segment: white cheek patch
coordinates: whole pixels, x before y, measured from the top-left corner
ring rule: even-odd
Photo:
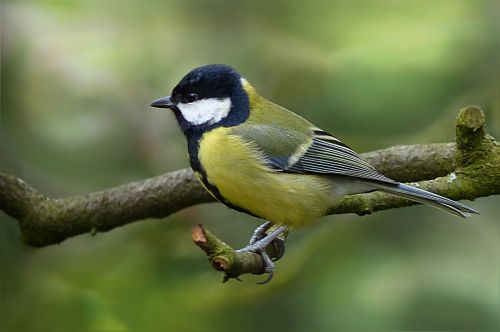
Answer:
[[[203,99],[190,103],[178,103],[177,106],[185,120],[194,125],[198,125],[207,123],[212,124],[218,122],[227,116],[231,108],[231,103],[230,98],[219,99],[215,98],[209,98],[207,99]]]

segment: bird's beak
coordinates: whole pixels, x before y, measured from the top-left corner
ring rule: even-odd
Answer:
[[[158,108],[167,108],[171,109],[175,108],[175,105],[171,100],[170,96],[164,96],[166,97],[162,97],[155,100],[150,104],[150,106]]]

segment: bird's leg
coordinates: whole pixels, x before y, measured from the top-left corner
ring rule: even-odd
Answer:
[[[266,251],[266,247],[270,245],[272,241],[274,241],[280,235],[287,230],[285,226],[281,226],[269,234],[264,237],[262,237],[265,233],[273,224],[269,222],[267,222],[255,230],[254,234],[251,239],[249,245],[236,251],[237,252],[253,252],[258,254],[262,257],[264,264],[265,270],[269,275],[267,279],[259,284],[264,284],[270,281],[274,274],[275,266],[273,262],[269,256]]]
[[[259,240],[246,246],[246,247],[239,249],[235,252],[256,252],[259,250],[265,250],[266,247],[281,234],[286,231],[286,227],[282,226],[280,226],[275,230],[271,233]]]
[[[249,244],[253,244],[259,240],[265,237],[267,230],[268,230],[272,227],[273,223],[268,221],[256,228],[249,242]]]

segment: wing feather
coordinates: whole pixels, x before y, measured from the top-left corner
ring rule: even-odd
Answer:
[[[385,182],[398,183],[378,173],[374,167],[362,158],[355,152],[335,137],[323,131],[315,130],[312,143],[308,150],[298,159],[296,163],[290,166],[286,171],[305,173],[333,174],[357,177],[365,179],[374,180]]]
[[[239,126],[232,129],[233,134],[239,135],[253,144],[262,151],[269,165],[273,170],[278,171],[306,174],[327,174],[349,176],[395,184],[396,182],[378,173],[376,169],[341,141],[335,137],[324,131],[313,127],[305,127],[303,132],[290,128],[283,128],[272,125],[252,123]]]

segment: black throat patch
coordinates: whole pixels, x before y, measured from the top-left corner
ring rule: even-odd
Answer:
[[[236,126],[242,123],[248,118],[250,109],[248,97],[242,87],[241,90],[231,96],[231,109],[227,117],[217,123],[209,125],[201,125],[193,126],[183,119],[181,115],[176,113],[176,115],[182,130],[186,137],[187,141],[190,164],[192,169],[199,174],[203,183],[208,190],[221,202],[232,209],[258,217],[249,211],[233,204],[229,200],[222,196],[218,188],[208,180],[209,176],[201,164],[199,156],[200,142],[204,134],[218,127],[231,127]],[[219,148],[224,149],[224,145]]]

